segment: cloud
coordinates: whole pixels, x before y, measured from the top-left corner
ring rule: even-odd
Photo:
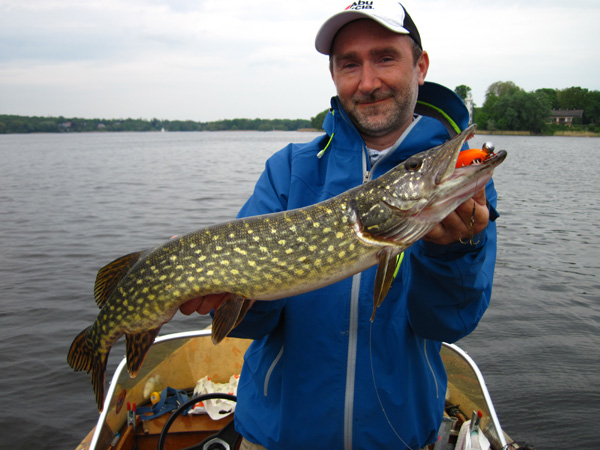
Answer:
[[[287,2],[276,0],[127,0],[0,0],[0,113],[32,115],[57,115],[89,117],[132,117],[204,120],[239,117],[290,118],[308,118],[327,108],[329,98],[334,92],[327,68],[327,58],[314,50],[314,36],[324,18],[337,11],[345,2],[314,0]],[[418,25],[432,62],[428,79],[453,87],[463,83],[471,87],[477,104],[482,105],[487,86],[498,80],[510,80],[528,90],[544,87],[562,88],[577,85],[591,89],[600,89],[599,55],[594,46],[600,36],[594,21],[600,9],[593,1],[574,0],[566,7],[559,1],[516,1],[505,3],[468,0],[414,0],[404,3]]]
[[[513,81],[528,91],[543,87],[560,88],[577,85],[591,89],[600,89],[600,56],[594,47],[600,40],[600,33],[595,23],[600,15],[600,5],[589,1],[571,1],[568,6],[559,1],[503,2],[458,0],[458,2],[427,2],[427,9],[444,12],[444,14],[432,14],[417,4],[421,33],[432,60],[432,67],[429,75],[452,88],[459,84],[466,84],[474,89],[475,100],[478,105],[483,105],[485,91],[490,84],[498,80]]]

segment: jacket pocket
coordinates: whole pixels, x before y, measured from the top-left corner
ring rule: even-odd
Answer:
[[[263,392],[265,397],[269,396],[268,395],[268,392],[269,382],[274,371],[284,353],[284,346],[282,345],[277,355],[268,369],[265,376],[264,383]]]
[[[432,377],[435,384],[436,396],[439,400],[439,387],[437,377],[435,372],[432,366],[429,358],[427,345],[429,340],[425,339],[423,349],[426,361],[430,371]]]
[[[244,357],[244,365],[240,382],[240,388],[248,388],[254,391],[256,396],[264,395],[265,397],[269,394],[270,388],[281,384],[281,361],[284,354],[284,346],[282,337],[280,332],[277,330],[264,338],[253,342],[247,351]]]

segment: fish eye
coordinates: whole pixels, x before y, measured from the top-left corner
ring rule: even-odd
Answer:
[[[422,166],[422,161],[420,158],[410,157],[404,162],[404,166],[407,171],[414,171],[412,172],[419,170]]]

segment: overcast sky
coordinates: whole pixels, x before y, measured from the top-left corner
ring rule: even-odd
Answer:
[[[329,106],[329,99],[335,92],[328,71],[328,59],[314,50],[314,36],[324,19],[351,3],[345,0],[0,0],[0,114],[104,118],[184,119],[206,121],[233,118],[310,118]],[[427,78],[453,89],[461,83],[471,87],[476,106],[483,104],[487,87],[495,81],[512,81],[526,90],[577,86],[600,91],[600,2],[596,0],[555,1],[551,0],[494,1],[488,0],[407,0],[403,2],[419,28],[425,49],[430,53],[431,67]]]

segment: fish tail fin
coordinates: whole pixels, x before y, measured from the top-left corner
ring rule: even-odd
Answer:
[[[216,310],[214,316],[212,327],[212,339],[214,344],[218,344],[220,342],[241,322],[252,303],[252,301],[232,293],[228,298],[226,298]]]
[[[70,366],[76,371],[85,371],[91,374],[91,379],[99,411],[103,410],[105,376],[108,354],[97,352],[88,338],[88,331],[92,328],[90,327],[82,331],[74,340],[68,353],[67,360]]]
[[[153,343],[160,330],[160,326],[142,333],[132,334],[126,334],[126,345],[127,367],[129,373],[132,378],[136,376],[141,367],[149,349]]]
[[[91,378],[99,412],[102,412],[103,408],[104,401],[104,397],[105,375],[108,357],[108,353],[101,353],[95,358],[94,358],[91,370]]]

